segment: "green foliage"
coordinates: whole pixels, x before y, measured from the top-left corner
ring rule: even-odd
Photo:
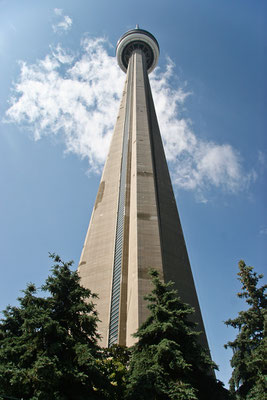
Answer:
[[[80,286],[78,273],[70,270],[72,262],[64,263],[59,257],[52,254],[55,264],[52,269],[52,274],[41,289],[49,294],[46,298],[38,296],[34,285],[30,284],[19,299],[20,306],[16,307],[8,307],[4,312],[4,317],[0,325],[0,393],[24,399],[39,400],[53,399],[58,400],[71,400],[102,399],[107,398],[105,394],[109,392],[110,386],[101,362],[101,352],[97,345],[98,335],[96,331],[98,319],[94,306],[93,300],[96,296],[91,291]]]
[[[106,372],[110,382],[113,387],[112,400],[120,400],[124,399],[124,395],[126,387],[126,383],[129,361],[130,356],[130,352],[129,348],[115,344],[111,347],[106,349],[102,349],[103,355],[103,361]]]
[[[218,399],[222,398],[224,391],[221,384],[216,381],[212,370],[216,367],[208,355],[200,345],[197,340],[199,333],[195,331],[195,324],[190,322],[188,318],[195,311],[188,305],[183,303],[177,295],[177,291],[172,289],[172,282],[165,284],[160,280],[157,271],[151,271],[154,288],[146,298],[149,302],[148,307],[150,311],[150,315],[134,336],[138,338],[138,342],[133,346],[128,378],[126,399],[131,400],[143,400],[147,399],[160,400],[170,399],[175,400],[199,400]]]
[[[267,307],[267,299],[265,293],[267,285],[257,287],[259,281],[263,276],[253,272],[253,267],[247,266],[242,259],[239,263],[239,279],[242,285],[242,291],[236,295],[240,298],[244,298],[249,306],[248,310],[239,312],[238,317],[234,319],[230,319],[224,323],[239,330],[236,339],[232,342],[228,342],[225,346],[233,349],[233,356],[231,360],[231,365],[233,369],[232,377],[229,382],[231,392],[236,395],[236,398],[241,400],[262,400],[267,399],[266,392],[266,355],[267,342],[266,338],[267,316],[266,305]]]

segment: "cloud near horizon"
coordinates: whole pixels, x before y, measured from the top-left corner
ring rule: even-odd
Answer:
[[[105,160],[117,113],[125,76],[117,65],[116,58],[108,54],[109,42],[103,38],[86,38],[82,40],[79,54],[75,56],[69,51],[64,49],[59,45],[51,47],[51,51],[45,58],[30,65],[24,61],[20,62],[20,75],[13,88],[13,96],[10,100],[10,106],[6,112],[6,122],[27,125],[33,133],[35,140],[40,139],[44,136],[62,135],[67,151],[88,159],[89,169],[96,172],[100,171]],[[200,201],[206,202],[206,192],[216,186],[226,192],[236,192],[245,188],[251,179],[255,179],[255,173],[245,173],[242,168],[240,154],[229,144],[218,144],[197,138],[193,131],[189,120],[183,118],[181,111],[189,94],[183,87],[172,87],[175,76],[173,63],[168,57],[164,69],[157,68],[150,76],[151,85],[167,158],[169,163],[174,184],[183,189],[196,191]]]

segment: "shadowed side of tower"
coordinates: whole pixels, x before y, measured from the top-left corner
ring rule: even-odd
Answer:
[[[151,285],[148,270],[155,267],[165,281],[173,280],[182,300],[195,307],[195,319],[203,333],[200,338],[203,346],[208,348],[205,332],[184,239],[160,134],[147,73],[154,69],[159,55],[158,41],[148,32],[140,29],[135,29],[122,36],[117,46],[117,57],[119,65],[127,74],[119,112],[109,152],[104,169],[79,265],[79,272],[82,284],[98,294],[97,307],[100,319],[99,330],[102,336],[102,345],[107,346],[117,343],[129,346],[135,343],[132,335],[149,314],[144,297],[151,289]]]

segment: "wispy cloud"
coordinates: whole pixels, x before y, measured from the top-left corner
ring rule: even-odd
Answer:
[[[118,109],[123,84],[124,76],[118,68],[114,57],[109,56],[104,46],[106,41],[102,38],[94,40],[86,38],[82,43],[79,58],[75,58],[59,45],[44,58],[31,65],[21,62],[20,78],[14,88],[14,96],[11,100],[12,104],[6,113],[8,120],[19,124],[25,123],[33,130],[35,140],[47,135],[63,135],[67,151],[75,153],[84,158],[88,158],[89,166],[92,170],[99,170],[103,163],[107,152],[112,131]]]
[[[205,192],[211,188],[216,187],[228,192],[235,192],[247,188],[250,182],[256,179],[256,175],[255,171],[246,172],[243,170],[241,157],[238,151],[233,148],[230,144],[217,144],[211,141],[206,141],[197,137],[193,131],[191,121],[182,117],[182,112],[186,99],[191,93],[180,87],[173,87],[171,82],[175,82],[174,63],[168,58],[165,71],[155,70],[151,77],[151,85],[153,89],[155,103],[164,143],[165,147],[166,155],[170,165],[174,183],[185,189],[197,191],[198,197],[201,201],[206,202]]]
[[[52,25],[52,28],[54,32],[65,32],[69,30],[71,28],[72,24],[72,19],[67,15],[63,15],[63,10],[58,8],[55,8],[54,11],[57,21],[56,23]]]
[[[265,154],[261,151],[259,149],[258,154],[258,161],[262,166],[266,166],[266,154]]]
[[[267,235],[267,227],[262,227],[259,232],[261,236],[262,235]]]
[[[14,87],[10,106],[6,113],[7,121],[26,125],[33,131],[35,140],[47,135],[63,135],[67,151],[88,159],[90,170],[100,171],[105,158],[119,106],[119,102],[125,77],[117,65],[115,57],[108,55],[109,42],[102,38],[86,38],[82,41],[79,54],[75,56],[59,45],[53,48],[45,58],[31,65],[21,61],[20,77]],[[185,88],[172,86],[175,76],[173,62],[168,58],[164,69],[157,68],[150,76],[157,111],[167,157],[170,164],[174,182],[177,186],[187,190],[194,190],[201,201],[206,202],[205,192],[214,187],[230,192],[236,192],[245,188],[251,179],[255,179],[255,172],[245,173],[243,169],[240,154],[229,144],[218,144],[199,139],[193,131],[189,120],[183,118],[181,111],[187,98],[190,94]],[[56,11],[61,15],[62,11]]]

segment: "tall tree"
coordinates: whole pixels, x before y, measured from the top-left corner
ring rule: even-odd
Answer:
[[[225,347],[229,347],[233,349],[233,356],[231,360],[231,365],[233,369],[232,377],[229,382],[231,392],[236,395],[236,398],[241,400],[260,400],[267,399],[266,390],[267,371],[266,357],[267,341],[266,337],[267,319],[267,299],[265,293],[267,285],[257,287],[259,281],[264,275],[259,275],[253,271],[253,267],[247,266],[242,259],[239,263],[239,279],[242,285],[242,291],[236,294],[240,298],[245,298],[249,308],[245,311],[240,311],[237,318],[227,320],[225,323],[239,330],[235,340],[226,344]]]
[[[148,307],[150,311],[150,315],[134,336],[138,338],[138,342],[133,346],[128,379],[126,399],[131,400],[143,400],[147,399],[160,400],[193,400],[197,399],[201,400],[218,399],[224,398],[226,392],[221,383],[217,382],[212,371],[216,366],[211,360],[209,356],[197,341],[198,333],[195,329],[195,324],[189,321],[194,309],[180,300],[176,290],[172,289],[172,282],[165,284],[160,280],[157,272],[154,269],[151,273],[154,287],[151,293],[146,298],[149,302]]]
[[[52,399],[58,400],[105,399],[111,388],[100,360],[101,352],[97,345],[97,324],[98,320],[93,301],[96,296],[87,289],[80,286],[78,274],[70,269],[72,262],[64,263],[59,257],[52,254],[55,264],[50,275],[41,289],[49,295],[45,298],[37,295],[37,291],[34,285],[30,284],[24,292],[24,296],[19,299],[19,307],[8,307],[4,312],[4,318],[0,325],[0,392],[10,396],[33,400]]]

